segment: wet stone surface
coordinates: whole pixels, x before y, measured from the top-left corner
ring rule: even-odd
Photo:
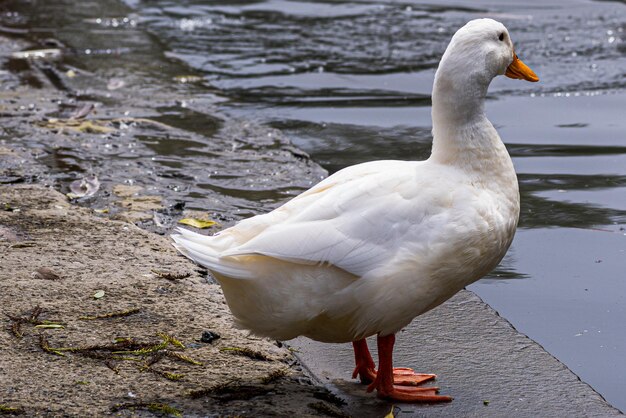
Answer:
[[[47,26],[55,42],[43,35],[47,31],[25,32],[16,40],[8,36],[0,37],[0,49],[7,51],[0,60],[5,69],[0,99],[3,131],[0,138],[3,153],[19,153],[19,160],[5,159],[1,181],[5,183],[38,182],[50,184],[63,193],[71,193],[70,185],[95,177],[99,182],[99,189],[90,195],[75,198],[75,203],[94,208],[111,216],[124,217],[156,232],[166,232],[183,213],[183,208],[200,209],[223,225],[264,211],[311,186],[325,176],[326,172],[295,147],[277,130],[246,121],[226,117],[217,113],[218,98],[206,89],[179,82],[176,76],[188,74],[189,68],[166,59],[150,37],[129,25],[116,29],[92,30],[100,25],[92,19],[97,10],[80,8],[65,16],[54,15],[68,26]],[[51,42],[60,53],[54,57],[19,59],[11,55],[23,51],[48,49]],[[125,198],[145,204],[120,203],[114,189],[117,185],[136,186],[135,193]],[[11,15],[15,27],[39,24],[44,11],[17,19]],[[119,52],[95,47],[102,42],[117,43]],[[151,61],[143,73],[138,74],[138,61]],[[104,10],[103,2],[93,2],[94,8]],[[72,37],[81,31],[87,34],[84,39]],[[65,37],[71,38],[73,45],[68,45]],[[45,4],[54,12],[55,6]]]

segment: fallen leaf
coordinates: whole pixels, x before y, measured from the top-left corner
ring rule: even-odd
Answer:
[[[12,407],[6,404],[0,404],[0,415],[20,415],[24,413],[24,412],[21,408],[17,407]]]
[[[92,296],[96,299],[99,299],[105,296],[105,291],[103,290],[99,290]]]
[[[179,219],[178,223],[188,225],[197,228],[202,229],[217,225],[217,222],[209,220],[203,220],[192,218],[185,218],[180,220]]]
[[[48,329],[62,329],[66,328],[62,325],[60,324],[38,324],[40,325],[36,325],[35,328]]]
[[[69,187],[71,191],[67,195],[70,199],[88,197],[93,196],[98,190],[100,186],[100,183],[98,179],[95,175],[91,175],[84,178],[72,182]]]
[[[394,411],[395,406],[393,405],[392,404],[390,412],[386,415],[385,416],[384,418],[395,418]]]
[[[53,131],[54,132],[63,132],[67,130],[80,133],[97,134],[105,134],[115,132],[117,129],[108,126],[111,122],[108,120],[99,120],[71,119],[73,118],[65,119],[50,118],[46,121],[41,122],[37,122],[38,125]]]

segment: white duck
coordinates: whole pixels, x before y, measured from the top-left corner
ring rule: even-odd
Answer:
[[[498,75],[538,82],[537,75],[517,58],[507,30],[501,23],[490,19],[472,20],[456,32],[442,58],[435,77],[432,99],[433,139],[432,155],[425,161],[374,161],[345,168],[270,213],[247,219],[209,238],[182,228],[173,237],[177,249],[212,272],[221,285],[228,304],[239,326],[273,339],[288,340],[301,335],[323,342],[353,342],[356,362],[356,375],[381,397],[406,402],[450,401],[450,397],[435,394],[438,389],[414,386],[435,376],[392,367],[392,352],[396,333],[418,316],[442,303],[461,289],[491,271],[504,256],[514,236],[520,210],[517,177],[506,149],[484,111],[484,101],[490,81]],[[378,335],[379,367],[377,372],[364,338]]]

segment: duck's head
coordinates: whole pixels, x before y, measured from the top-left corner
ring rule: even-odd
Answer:
[[[433,122],[437,125],[443,125],[452,120],[466,120],[483,113],[484,101],[489,84],[498,75],[535,82],[539,80],[535,73],[516,56],[512,41],[506,28],[503,24],[492,19],[477,19],[469,22],[455,33],[441,60],[436,74],[432,97],[433,101]]]
[[[499,75],[506,75],[507,77],[535,82],[539,80],[535,73],[516,56],[512,41],[506,28],[503,24],[492,19],[473,19],[455,33],[441,60],[438,73],[444,72],[446,76],[454,77],[458,81],[482,84],[488,85],[492,79]]]

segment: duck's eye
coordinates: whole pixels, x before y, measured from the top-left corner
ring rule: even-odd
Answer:
[[[498,39],[501,41],[503,41],[504,37],[504,33],[500,33]]]

